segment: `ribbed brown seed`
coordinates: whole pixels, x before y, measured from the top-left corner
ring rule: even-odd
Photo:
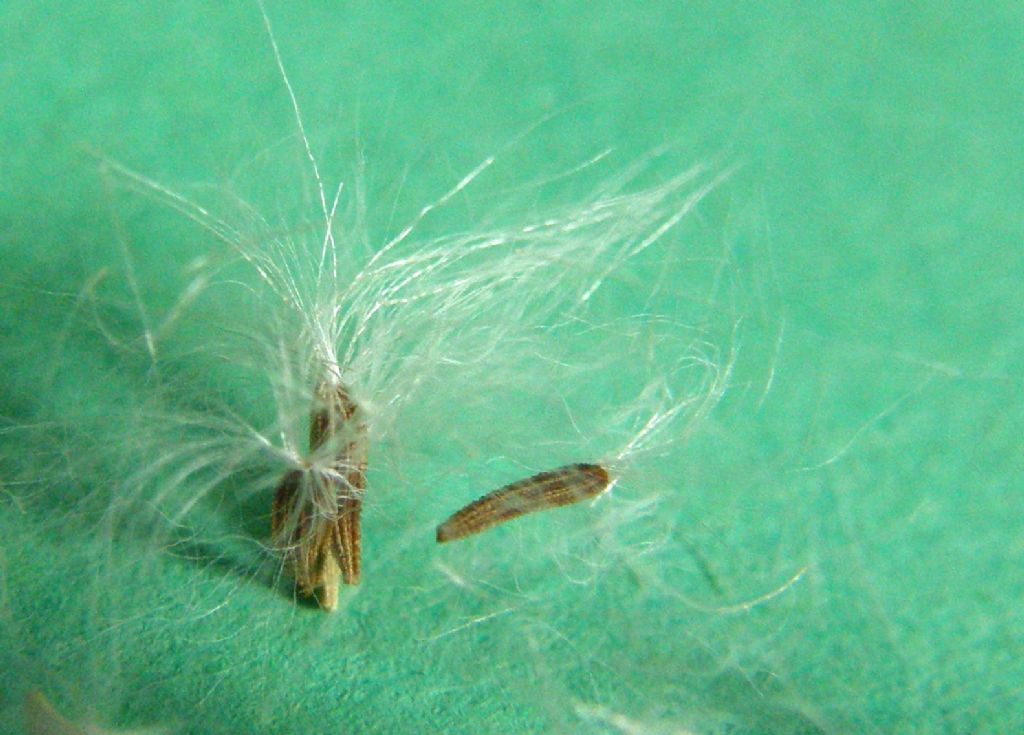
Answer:
[[[607,470],[600,465],[579,463],[544,472],[505,486],[486,495],[459,510],[438,527],[436,538],[439,543],[460,539],[477,533],[529,513],[565,506],[598,496],[609,487],[611,479]]]
[[[324,610],[333,610],[337,605],[339,580],[353,586],[360,582],[361,538],[360,517],[368,455],[368,445],[365,423],[359,415],[359,408],[342,384],[323,382],[317,388],[310,420],[309,449],[311,456],[322,451],[335,451],[328,471],[316,467],[288,471],[279,483],[272,508],[272,532],[275,544],[282,552],[292,570],[301,594],[309,596],[322,589],[317,601]]]

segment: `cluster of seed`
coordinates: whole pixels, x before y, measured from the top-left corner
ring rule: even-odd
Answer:
[[[360,581],[361,536],[360,519],[368,459],[367,425],[362,410],[340,382],[323,382],[316,388],[309,433],[310,458],[305,468],[289,470],[278,485],[273,504],[272,533],[275,545],[282,553],[302,595],[316,597],[321,608],[329,612],[337,607],[340,584],[355,585]],[[437,527],[436,540],[440,543],[464,538],[529,513],[565,506],[598,496],[609,488],[611,480],[608,470],[598,464],[571,464],[506,485],[468,504]]]

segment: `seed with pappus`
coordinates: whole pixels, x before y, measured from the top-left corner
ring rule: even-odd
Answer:
[[[361,410],[341,383],[329,379],[318,386],[310,421],[309,456],[305,467],[289,471],[280,482],[274,500],[272,514],[272,534],[275,545],[282,553],[295,578],[300,593],[306,596],[316,596],[320,607],[328,612],[337,608],[339,584],[358,585],[360,578],[361,541],[360,517],[368,457],[367,427]]]

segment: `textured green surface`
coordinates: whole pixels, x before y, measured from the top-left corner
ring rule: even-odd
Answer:
[[[432,545],[433,525],[461,503],[524,472],[606,451],[606,438],[574,434],[563,407],[615,404],[614,387],[646,363],[613,356],[611,376],[587,340],[536,342],[553,357],[582,366],[578,375],[514,349],[486,383],[439,383],[423,407],[410,407],[373,456],[364,584],[333,617],[292,603],[263,550],[268,499],[244,494],[245,476],[230,479],[177,528],[146,521],[111,529],[105,509],[126,500],[122,482],[181,440],[149,407],[157,400],[196,413],[221,402],[258,423],[265,398],[210,339],[252,321],[230,288],[182,316],[153,362],[139,339],[146,320],[160,321],[216,245],[199,226],[100,173],[106,158],[201,198],[206,184],[245,196],[271,221],[301,232],[316,215],[290,108],[256,4],[242,3],[5,3],[0,10],[0,439],[3,453],[0,531],[2,728],[18,733],[23,693],[40,688],[66,715],[121,727],[168,723],[192,733],[830,732],[1014,732],[1024,730],[1021,507],[1024,341],[1024,97],[1024,17],[1017,3],[836,4],[642,3],[394,4],[275,3],[268,9],[326,179],[361,180],[368,203],[364,230],[371,250],[490,155],[496,165],[422,226],[420,238],[521,221],[589,197],[620,170],[667,145],[642,176],[657,183],[695,163],[738,168],[652,257],[634,262],[594,308],[610,319],[649,309],[702,325],[723,355],[738,350],[730,387],[718,408],[649,467],[639,463],[615,500],[505,528],[449,548]],[[612,160],[541,185],[610,148]],[[629,509],[654,498],[657,514],[631,518]],[[220,275],[256,280],[228,263]],[[669,261],[670,287],[654,285]]]

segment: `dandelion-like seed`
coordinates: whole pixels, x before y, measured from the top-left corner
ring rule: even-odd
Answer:
[[[270,389],[262,408],[251,414],[214,400],[203,412],[160,411],[161,425],[172,427],[160,441],[158,461],[145,463],[128,484],[141,502],[133,507],[158,508],[157,523],[186,524],[188,516],[201,513],[205,495],[223,492],[228,479],[244,477],[244,493],[272,497],[271,541],[301,595],[315,598],[323,610],[337,609],[341,585],[357,585],[361,576],[361,523],[370,437],[386,471],[402,431],[500,390],[536,390],[527,365],[552,364],[563,375],[594,374],[598,365],[615,367],[624,356],[643,357],[645,390],[579,436],[601,434],[583,454],[597,463],[570,465],[505,486],[463,510],[439,530],[439,541],[459,538],[532,511],[557,507],[602,495],[640,455],[649,456],[678,442],[686,432],[672,429],[696,421],[720,397],[728,380],[695,331],[654,314],[676,255],[668,258],[643,312],[619,335],[620,319],[606,319],[612,293],[626,290],[630,261],[646,257],[729,173],[712,176],[700,165],[645,187],[640,184],[647,160],[614,175],[584,201],[554,208],[520,222],[487,218],[469,231],[429,236],[419,229],[424,220],[456,199],[498,160],[492,154],[377,244],[366,229],[361,186],[327,188],[267,15],[260,6],[274,58],[292,108],[298,140],[310,181],[315,226],[278,228],[236,193],[210,205],[109,160],[104,169],[122,183],[187,216],[228,250],[205,261],[203,276],[166,318],[169,324],[206,286],[238,291],[245,305],[244,323],[224,333],[247,338],[242,351],[227,343],[229,361]],[[589,345],[607,336],[630,343],[621,352],[600,348],[591,360],[558,354],[565,334]],[[146,343],[155,367],[159,335],[146,325]],[[381,503],[398,490],[390,483],[373,496]],[[614,452],[596,448],[619,445],[623,431],[630,438]],[[582,167],[597,166],[607,155],[601,153]]]
[[[360,579],[361,538],[360,517],[368,457],[367,429],[362,412],[343,384],[325,380],[317,388],[310,420],[309,459],[306,467],[289,471],[280,482],[273,503],[272,532],[275,545],[281,550],[302,594],[311,597],[319,588],[323,591],[317,598],[322,609],[330,611],[338,607],[339,581],[356,586]]]

